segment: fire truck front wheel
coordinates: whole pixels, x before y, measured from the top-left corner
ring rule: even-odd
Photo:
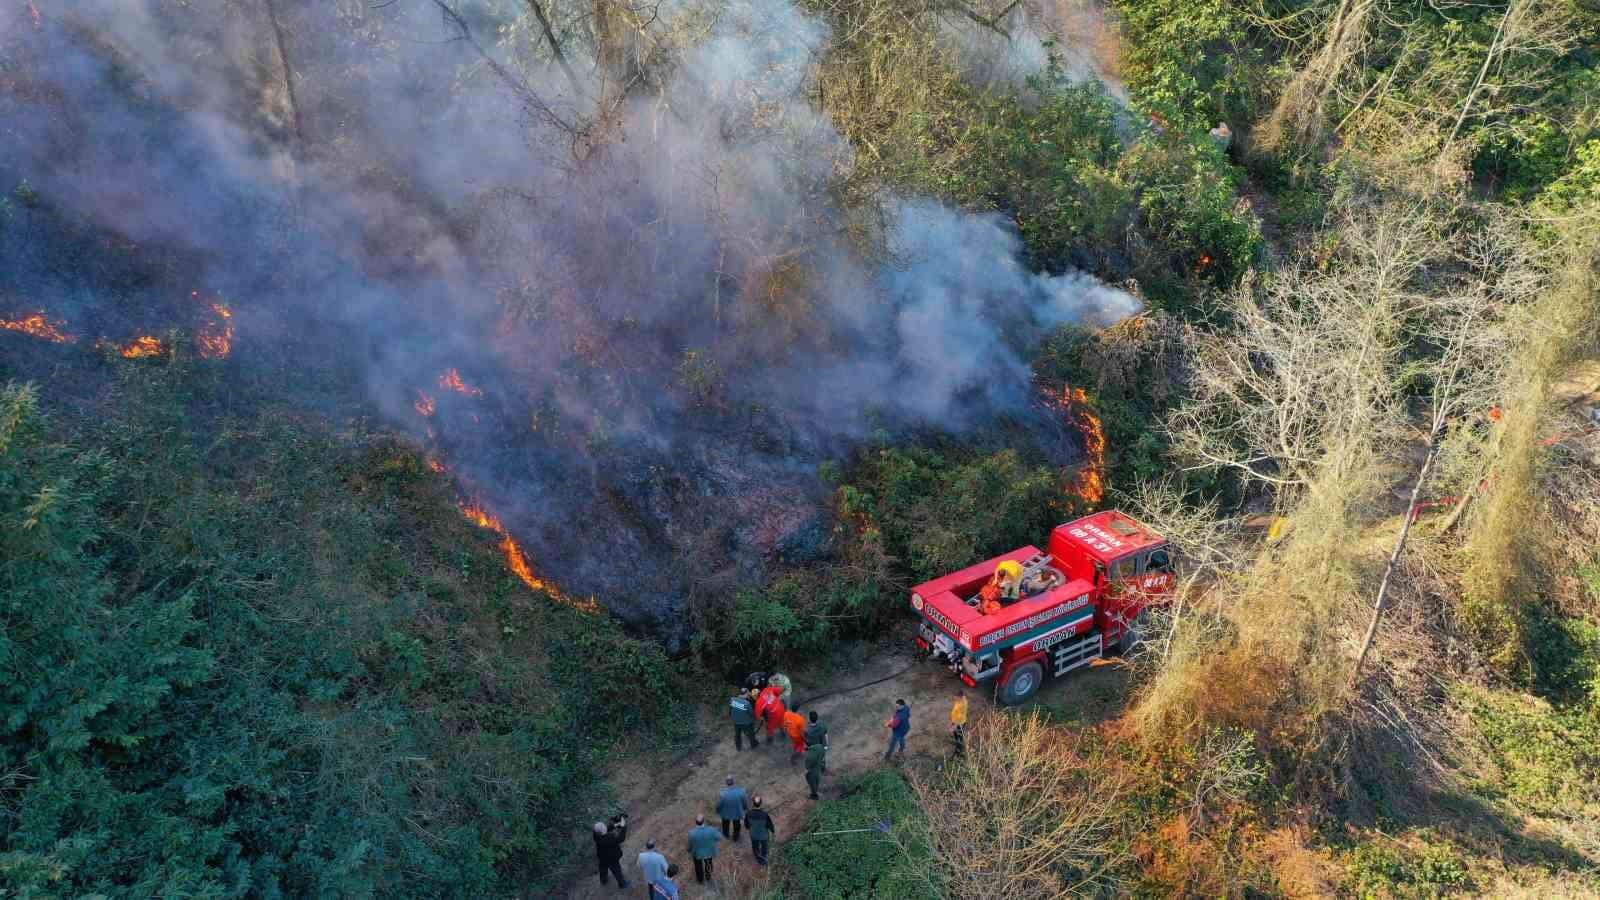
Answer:
[[[1000,686],[999,693],[1000,702],[1008,707],[1024,703],[1036,693],[1043,679],[1043,667],[1037,662],[1029,662],[1011,672],[1009,678]]]
[[[1125,626],[1124,630],[1118,641],[1117,650],[1118,654],[1125,657],[1132,655],[1143,641],[1149,630],[1149,615],[1147,610],[1141,609],[1137,616]]]

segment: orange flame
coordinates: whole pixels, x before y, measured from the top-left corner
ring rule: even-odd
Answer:
[[[202,329],[197,336],[200,356],[204,358],[227,358],[231,352],[231,345],[234,335],[231,311],[223,302],[211,303],[211,308],[218,318],[212,326]],[[193,296],[199,297],[198,292],[194,292]]]
[[[465,383],[457,368],[451,368],[439,377],[438,382],[440,387],[469,396],[482,396],[482,390]]]
[[[425,417],[430,417],[434,414],[436,407],[436,403],[434,399],[423,391],[418,390],[419,399],[413,404],[415,410],[421,415]]]
[[[500,535],[501,539],[499,546],[506,559],[508,567],[530,588],[543,593],[551,599],[585,612],[596,614],[601,610],[598,602],[592,597],[585,599],[574,598],[561,591],[553,584],[541,578],[535,574],[522,548],[506,530],[499,519],[476,502],[461,505],[462,513],[471,521]]]
[[[1063,399],[1069,418],[1084,436],[1086,458],[1067,489],[1091,505],[1098,505],[1105,497],[1105,455],[1107,443],[1101,419],[1093,410],[1083,389],[1067,386],[1063,392]]]
[[[164,352],[164,348],[160,340],[152,336],[145,335],[137,338],[132,342],[120,348],[121,355],[126,358],[140,358],[160,355]]]
[[[46,319],[42,312],[18,319],[0,319],[0,329],[15,331],[56,343],[73,342],[77,339],[60,330],[60,326],[65,323],[58,321],[53,323]]]
[[[427,464],[430,469],[437,474],[444,474],[446,471],[446,467],[438,459],[429,457],[427,460]]]

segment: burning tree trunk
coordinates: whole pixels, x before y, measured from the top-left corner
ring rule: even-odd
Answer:
[[[1106,487],[1106,464],[1105,457],[1107,442],[1102,421],[1094,411],[1083,389],[1067,386],[1063,392],[1063,403],[1068,419],[1083,434],[1085,459],[1069,484],[1068,490],[1091,507],[1097,506],[1103,501]]]

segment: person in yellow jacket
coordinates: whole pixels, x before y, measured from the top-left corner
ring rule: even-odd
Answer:
[[[960,756],[964,751],[964,731],[968,716],[968,698],[964,692],[958,692],[950,710],[951,734],[956,754]]]
[[[1013,560],[1008,560],[997,565],[996,576],[1000,589],[1000,599],[1002,604],[1008,604],[1020,600],[1023,571],[1021,564]]]
[[[1007,604],[1017,601],[1021,597],[1022,566],[1015,561],[1007,560],[998,565],[992,578],[981,590],[979,611],[986,616],[999,612]]]

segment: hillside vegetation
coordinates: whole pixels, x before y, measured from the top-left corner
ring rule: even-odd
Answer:
[[[105,398],[120,411],[107,426],[74,426],[46,417],[34,389],[13,386],[0,393],[0,484],[5,684],[3,881],[17,896],[126,895],[484,894],[509,892],[540,877],[566,855],[566,811],[603,800],[602,765],[609,743],[628,735],[683,736],[682,723],[662,716],[664,700],[683,688],[656,645],[622,636],[614,624],[531,595],[506,569],[489,536],[466,520],[413,447],[359,426],[340,431],[280,409],[250,420],[193,418],[206,404],[178,373],[140,366]]]
[[[0,157],[0,325],[0,896],[554,896],[593,871],[585,826],[611,810],[623,760],[664,773],[725,732],[722,685],[752,670],[837,661],[908,633],[909,586],[1027,542],[1100,505],[1129,509],[1181,549],[1185,574],[1106,719],[974,705],[968,756],[868,774],[817,806],[767,878],[727,893],[765,897],[1600,896],[1600,440],[1585,418],[1600,386],[1600,12],[1571,0],[1396,5],[1367,0],[1116,0],[1109,6],[847,0],[774,5],[428,1],[417,9],[342,3],[332,12],[155,7],[103,20],[22,5],[0,50],[49,34],[84,54],[71,76],[105,83],[71,135],[116,157],[155,154],[165,181],[123,193],[86,173],[44,191]],[[144,294],[225,263],[280,308],[250,363],[207,356],[200,329],[173,325],[146,355],[26,325],[34,306],[69,305],[103,329],[150,311]],[[633,554],[671,559],[686,641],[617,620],[506,564],[510,533],[462,513],[485,489],[546,545],[597,543],[606,582],[655,597]],[[1029,287],[1035,272],[1072,299],[1125,286],[1145,311],[1115,324],[963,299],[989,281]],[[451,414],[393,372],[434,364],[431,337],[457,355],[496,352],[492,401]],[[928,245],[958,264],[924,277],[908,209],[1005,236],[975,268],[957,230]],[[56,85],[0,54],[0,113],[59,107]],[[1051,36],[1074,10],[1112,35],[1091,72]],[[977,78],[988,35],[1044,51],[1012,77]],[[979,376],[920,408],[925,355]],[[188,114],[249,163],[161,138]],[[161,206],[177,185],[217,216],[196,222]],[[153,208],[135,229],[82,198],[104,191],[108,208]],[[51,143],[18,126],[0,135],[47,158]],[[816,518],[782,522],[815,485]],[[1081,431],[1091,415],[1106,436],[1103,459]],[[124,147],[97,138],[138,123]]]

